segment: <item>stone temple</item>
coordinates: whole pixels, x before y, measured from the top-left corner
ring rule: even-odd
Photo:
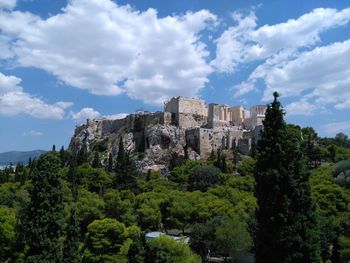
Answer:
[[[174,125],[185,129],[187,146],[197,152],[201,158],[207,158],[213,149],[215,152],[218,148],[225,149],[231,149],[235,145],[244,153],[249,154],[252,139],[257,139],[262,126],[262,122],[265,116],[266,105],[258,105],[251,107],[249,113],[240,105],[231,106],[223,104],[210,103],[207,108],[203,100],[180,97],[173,98],[164,102],[164,124]]]
[[[187,156],[191,159],[207,159],[212,151],[232,149],[235,145],[243,154],[249,154],[251,147],[252,140],[257,140],[261,129],[266,109],[266,105],[258,105],[251,107],[249,111],[245,109],[240,105],[231,106],[224,104],[209,103],[207,107],[204,100],[181,97],[175,97],[164,102],[164,111],[153,112],[138,111],[121,119],[111,120],[103,119],[87,120],[86,124],[76,128],[75,133],[70,144],[71,150],[77,151],[83,147],[93,151],[99,144],[99,149],[103,149],[108,152],[117,153],[119,139],[123,138],[124,143],[128,149],[138,152],[144,152],[144,156],[154,156],[151,159],[159,155],[165,156],[175,152],[179,156]]]

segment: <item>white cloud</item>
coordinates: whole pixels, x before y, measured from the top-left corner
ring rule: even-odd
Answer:
[[[323,125],[321,128],[325,134],[326,133],[328,135],[333,135],[333,136],[337,133],[341,133],[339,132],[345,133],[349,133],[350,131],[350,122],[348,121],[342,121],[340,122],[334,122]]]
[[[74,113],[75,112],[71,112],[71,115],[70,113],[72,119],[77,121],[78,123],[82,123],[86,121],[86,119],[95,119],[101,117],[101,114],[97,111],[92,108],[87,107],[82,109],[78,112]]]
[[[10,9],[10,10],[14,8],[16,5],[16,0],[0,0],[0,9]]]
[[[128,115],[130,114],[126,113],[120,113],[118,114],[108,115],[104,115],[103,118],[111,120],[119,119],[123,119],[124,118]]]
[[[344,99],[346,100],[342,102],[335,105],[335,108],[339,110],[346,109],[350,109],[350,98],[346,99]]]
[[[286,114],[291,116],[294,115],[304,115],[308,116],[312,115],[316,112],[319,111],[319,107],[312,103],[311,103],[305,99],[301,99],[300,101],[296,101],[291,103],[286,106]]]
[[[110,120],[121,119],[125,118],[128,114],[129,113],[121,113],[110,115],[102,115],[101,113],[90,107],[87,107],[82,109],[78,112],[72,112],[70,113],[70,117],[78,123],[78,124],[83,123],[88,119],[108,119]]]
[[[267,87],[264,93],[264,99],[270,98],[273,91],[278,90],[284,97],[293,96],[302,96],[314,99],[317,106],[320,107],[329,104],[335,104],[337,109],[341,109],[346,107],[346,103],[350,98],[350,44],[350,40],[337,43],[326,46],[316,48],[310,51],[300,53],[296,59],[275,66],[265,72],[265,82]]]
[[[141,12],[133,9],[129,6],[120,6],[109,0],[71,0],[61,13],[44,20],[29,13],[15,12],[0,12],[0,28],[6,37],[11,37],[12,42],[11,47],[15,59],[20,66],[31,66],[43,69],[53,74],[59,79],[67,84],[77,88],[84,89],[94,94],[105,95],[117,95],[125,91],[131,98],[140,99],[148,103],[161,104],[166,97],[176,96],[180,93],[184,96],[194,97],[205,84],[212,69],[206,62],[209,54],[205,44],[199,40],[199,33],[211,24],[216,22],[216,16],[205,10],[178,16],[169,16],[162,18],[158,18],[156,10],[150,9]]]
[[[34,130],[29,130],[28,132],[24,132],[24,134],[22,135],[27,136],[31,136],[35,137],[38,136],[42,136],[43,134],[42,132]]]
[[[31,95],[23,91],[22,87],[19,86],[21,79],[14,76],[6,76],[0,72],[0,115],[7,116],[14,116],[24,114],[29,115],[36,118],[51,119],[62,119],[65,113],[65,109],[73,105],[69,102],[58,102],[54,104],[49,104],[44,101],[40,98]]]
[[[273,91],[278,91],[285,97],[294,97],[298,100],[286,106],[289,115],[312,115],[317,112],[326,112],[325,108],[332,104],[338,110],[350,108],[350,40],[329,44],[325,46],[316,46],[321,44],[321,34],[330,29],[348,24],[350,20],[350,7],[340,10],[325,8],[318,8],[309,13],[303,15],[297,19],[291,19],[283,23],[272,25],[265,25],[257,28],[257,18],[253,12],[246,16],[235,13],[233,17],[237,25],[229,28],[216,40],[217,44],[216,58],[211,62],[217,71],[233,73],[238,67],[251,62],[258,64],[246,80],[232,87],[235,98],[258,89],[258,80],[262,79],[265,84],[262,100],[271,100]]]
[[[291,19],[284,23],[272,25],[265,25],[256,29],[257,24],[256,22],[257,18],[253,12],[246,16],[236,12],[233,14],[233,18],[237,25],[229,28],[216,40],[217,45],[216,58],[212,61],[212,65],[220,72],[234,72],[239,64],[260,60],[264,60],[282,51],[292,51],[299,48],[311,47],[320,42],[320,34],[328,29],[344,25],[350,21],[350,7],[339,11],[335,9],[325,8],[317,8],[311,12],[303,15],[297,19]]]

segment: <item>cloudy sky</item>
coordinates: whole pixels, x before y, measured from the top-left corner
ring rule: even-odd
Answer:
[[[289,1],[272,0],[264,1],[242,0],[178,0],[174,1],[154,0],[117,1],[103,0],[0,0],[0,151],[16,150],[49,149],[52,144],[67,146],[75,126],[84,122],[86,118],[102,117],[117,118],[139,109],[154,111],[161,110],[163,100],[175,96],[199,97],[207,101],[234,105],[241,104],[248,108],[252,105],[271,102],[273,91],[278,90],[282,95],[282,102],[287,112],[287,121],[295,124],[314,127],[320,136],[332,136],[339,131],[350,134],[350,1],[299,0]]]

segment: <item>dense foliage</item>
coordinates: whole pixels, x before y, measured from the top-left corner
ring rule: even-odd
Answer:
[[[302,263],[320,262],[319,244],[316,218],[311,198],[309,182],[309,174],[301,147],[301,134],[296,127],[288,127],[284,121],[282,108],[276,92],[273,103],[267,107],[263,131],[257,147],[257,161],[255,174],[256,184],[256,194],[258,206],[257,213],[257,227],[255,243],[256,255],[256,262],[277,263],[285,262]]]
[[[254,145],[256,159],[240,154],[237,148],[213,152],[208,161],[174,160],[169,174],[165,176],[153,171],[142,175],[138,173],[134,161],[139,155],[126,150],[121,139],[117,155],[107,154],[104,145],[92,145],[89,151],[84,147],[75,155],[61,148],[58,152],[54,149],[26,165],[18,164],[15,168],[10,166],[0,172],[0,262],[128,262],[132,263],[153,262],[207,262],[211,259],[216,258],[239,262],[243,256],[245,260],[257,252],[258,257],[262,245],[271,250],[278,262],[319,262],[317,247],[324,262],[346,262],[350,260],[350,192],[349,188],[350,160],[350,143],[345,134],[339,134],[334,138],[319,138],[314,130],[286,124],[278,104],[270,107],[271,116],[266,118],[262,144]],[[158,239],[146,240],[145,235],[151,231],[160,231],[169,235],[190,237],[188,244],[163,235]],[[263,231],[268,236],[262,241],[258,241]],[[280,260],[283,253],[288,255],[289,260]],[[255,214],[257,209],[262,212],[265,208],[266,214]],[[274,219],[269,225],[267,216]],[[307,254],[308,260],[301,261]]]

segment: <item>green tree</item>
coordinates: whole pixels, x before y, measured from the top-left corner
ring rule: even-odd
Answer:
[[[114,182],[115,186],[119,188],[120,189],[129,189],[135,191],[136,191],[137,185],[137,181],[138,173],[135,164],[136,163],[132,160],[130,152],[125,151],[122,138],[120,138],[118,150],[117,160],[116,167],[116,174]]]
[[[131,225],[136,223],[137,219],[135,215],[134,206],[133,208],[134,202],[134,194],[128,190],[124,190],[120,192],[114,189],[109,189],[106,193],[104,197],[105,203],[105,208],[107,216],[111,218],[114,218],[126,225]]]
[[[109,174],[108,174],[101,168],[94,168],[89,165],[90,164],[85,163],[85,164],[78,166],[75,173],[77,177],[81,180],[82,185],[84,185],[89,191],[98,193],[101,197],[103,195],[105,190],[108,186],[112,184],[112,179]]]
[[[330,161],[334,163],[335,163],[336,159],[336,148],[334,144],[331,145],[327,148],[329,156]]]
[[[190,251],[188,245],[180,241],[176,241],[173,239],[164,235],[161,236],[152,240],[148,242],[147,246],[146,255],[146,263],[197,263],[201,262],[199,256]]]
[[[167,209],[169,213],[169,219],[170,225],[174,227],[182,230],[182,234],[186,234],[185,233],[186,228],[190,225],[193,215],[195,208],[191,203],[189,199],[189,196],[184,194],[180,195],[175,194]]]
[[[85,189],[79,189],[78,195],[79,197],[77,201],[77,214],[80,227],[82,233],[85,233],[88,225],[93,221],[96,219],[100,219],[103,218],[104,214],[105,206],[104,200],[95,193],[90,192]]]
[[[215,236],[217,244],[218,252],[222,254],[225,258],[230,257],[233,263],[237,257],[242,255],[247,252],[250,247],[252,242],[252,238],[248,232],[245,223],[237,216],[235,215],[231,217],[225,217],[222,221],[218,226],[215,233]]]
[[[349,147],[349,143],[348,136],[346,134],[339,132],[341,133],[337,133],[334,139],[335,142],[338,146],[347,148]]]
[[[317,223],[311,198],[309,182],[309,173],[306,166],[306,162],[300,147],[301,139],[294,129],[288,129],[283,117],[284,114],[280,103],[278,100],[278,93],[274,92],[274,102],[267,107],[264,124],[264,128],[261,135],[261,139],[258,144],[257,161],[255,174],[256,184],[255,193],[257,198],[258,208],[256,213],[257,221],[257,228],[255,240],[256,258],[257,263],[269,262],[270,263],[292,262],[297,263],[320,262],[319,243],[319,235],[316,227]]]
[[[94,154],[93,162],[92,163],[92,167],[95,168],[101,168],[101,162],[99,156],[99,152],[95,151]]]
[[[216,239],[216,231],[217,227],[221,222],[221,218],[215,217],[204,223],[198,223],[194,224],[191,230],[190,242],[190,246],[192,250],[196,253],[201,256],[203,262],[206,262],[209,250],[211,254],[215,254],[218,251]]]
[[[36,167],[31,176],[33,186],[29,191],[31,200],[25,214],[25,221],[24,234],[26,243],[28,250],[26,254],[27,258],[27,262],[62,262],[61,245],[60,238],[62,234],[64,218],[63,201],[63,190],[60,176],[59,178],[60,160],[58,154],[54,152],[50,152],[39,157]]]
[[[10,255],[11,250],[15,240],[15,230],[16,218],[14,209],[6,207],[7,206],[0,205],[0,262],[6,262],[7,259]]]
[[[141,233],[138,227],[134,226],[126,228],[125,225],[114,219],[107,218],[100,220],[95,220],[88,226],[84,244],[83,262],[123,262],[127,263],[128,254],[134,240],[140,238]]]
[[[66,233],[66,238],[64,243],[63,254],[63,262],[66,263],[77,263],[81,262],[81,257],[79,249],[80,243],[79,239],[80,235],[80,231],[78,223],[76,219],[76,215],[75,208],[73,207],[70,212],[70,218],[67,226]]]
[[[112,172],[113,170],[113,160],[114,158],[112,153],[109,153],[108,158],[108,165],[107,170],[108,172]]]
[[[193,167],[190,172],[190,174],[188,178],[188,185],[189,183],[188,189],[191,191],[199,190],[203,192],[209,190],[207,189],[223,182],[223,178],[220,175],[220,169],[214,166],[208,165],[200,165]]]

